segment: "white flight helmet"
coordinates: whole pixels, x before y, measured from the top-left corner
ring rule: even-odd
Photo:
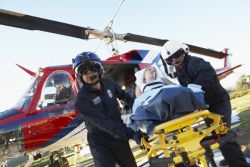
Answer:
[[[185,55],[189,53],[189,47],[187,45],[177,41],[171,40],[169,41],[167,41],[163,46],[161,52],[162,57],[165,61],[170,57],[176,53],[176,52],[180,50],[180,49],[184,51]]]

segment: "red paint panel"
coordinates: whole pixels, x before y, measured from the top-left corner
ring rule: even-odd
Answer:
[[[24,128],[23,127],[24,133],[24,140],[25,146],[24,144],[25,150],[31,150],[41,146],[42,145],[49,141],[52,137],[56,135],[68,125],[76,116],[76,114],[75,113],[71,113],[69,114],[61,115],[57,116],[59,115],[49,118],[41,118],[27,122],[28,123],[23,124]]]

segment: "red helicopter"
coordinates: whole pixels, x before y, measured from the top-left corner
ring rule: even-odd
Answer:
[[[54,151],[66,146],[71,146],[86,143],[85,135],[86,131],[84,123],[79,112],[75,110],[74,101],[77,93],[81,85],[78,83],[72,70],[72,65],[63,65],[40,68],[38,72],[33,72],[19,65],[17,65],[34,78],[29,88],[16,106],[0,113],[0,163],[7,157],[15,157],[35,150],[39,152],[48,151]],[[148,37],[129,33],[125,34],[115,34],[108,31],[102,32],[94,29],[86,28],[68,24],[36,17],[13,12],[0,9],[0,24],[30,30],[38,30],[82,39],[86,40],[92,37],[103,39],[129,41],[161,46],[168,40]],[[111,77],[133,96],[135,85],[135,69],[142,69],[155,61],[145,62],[146,57],[151,56],[148,50],[133,50],[126,53],[110,57],[103,61],[106,76]],[[231,67],[227,50],[220,52],[192,45],[187,44],[190,48],[191,52],[220,59],[225,58],[224,68],[216,70],[220,80],[232,73],[234,69],[242,65]],[[67,95],[61,96],[57,93],[59,89],[64,89]]]

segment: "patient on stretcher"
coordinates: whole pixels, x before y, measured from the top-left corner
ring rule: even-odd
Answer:
[[[202,90],[198,89],[193,89],[182,87],[178,85],[170,84],[166,85],[160,76],[161,70],[156,66],[153,65],[136,73],[136,82],[137,86],[136,91],[137,98],[136,98],[132,109],[133,113],[130,117],[130,122],[129,126],[135,130],[139,128],[143,131],[150,135],[152,134],[155,126],[167,121],[177,118],[195,111],[199,109],[206,108],[206,104],[205,104]]]
[[[173,83],[166,79],[161,75],[160,70],[157,66],[153,65],[150,66],[144,69],[137,72],[136,73],[136,79],[137,77],[136,84],[137,86],[135,91],[136,97],[143,93],[141,92],[146,92],[149,90],[156,89],[168,84],[173,84]]]

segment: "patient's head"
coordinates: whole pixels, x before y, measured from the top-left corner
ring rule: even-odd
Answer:
[[[148,67],[144,70],[143,77],[143,83],[148,83],[153,81],[157,79],[157,75],[156,68],[154,66],[150,66]]]

